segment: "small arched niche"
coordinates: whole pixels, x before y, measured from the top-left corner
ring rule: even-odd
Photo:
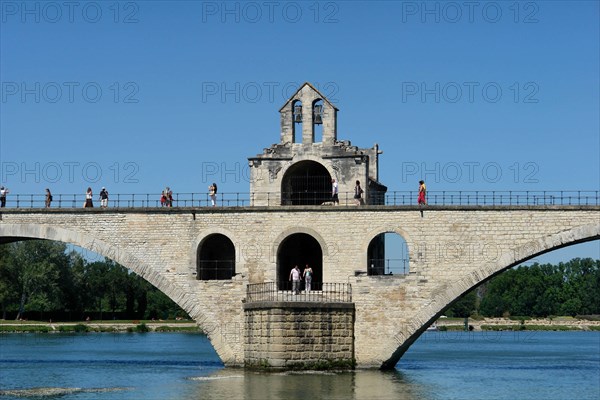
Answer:
[[[406,242],[402,236],[395,232],[384,232],[374,237],[369,244],[367,258],[367,271],[368,275],[405,275],[409,273],[409,254]]]
[[[205,238],[200,244],[197,251],[197,280],[224,280],[231,279],[235,274],[235,247],[232,241],[226,236],[222,234],[212,234]]]

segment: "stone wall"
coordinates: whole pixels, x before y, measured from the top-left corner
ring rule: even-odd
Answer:
[[[244,303],[245,325],[245,366],[260,369],[349,369],[354,367],[354,305],[350,303],[275,302]]]

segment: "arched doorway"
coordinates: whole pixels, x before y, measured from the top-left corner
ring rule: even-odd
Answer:
[[[289,236],[280,244],[277,255],[277,277],[279,290],[291,290],[291,284],[289,280],[289,275],[292,268],[297,264],[302,273],[307,264],[313,269],[312,290],[321,290],[323,277],[323,262],[322,264],[323,255],[321,247],[318,241],[313,237],[304,233],[296,233]]]
[[[406,242],[402,236],[394,232],[384,232],[374,237],[369,244],[368,248],[367,263],[367,269],[368,275],[401,275],[408,274],[409,270],[409,255]]]
[[[318,205],[331,200],[331,176],[327,170],[322,164],[313,161],[306,160],[297,163],[291,166],[283,177],[282,184],[282,205]]]
[[[224,235],[220,234],[212,234],[202,241],[197,252],[197,280],[220,280],[231,279],[235,274],[235,247],[232,241]]]

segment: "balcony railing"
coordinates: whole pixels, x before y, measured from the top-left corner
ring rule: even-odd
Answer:
[[[388,258],[384,259],[368,259],[368,275],[404,275],[408,274],[409,270],[409,259],[407,258],[395,259],[397,258]]]
[[[600,205],[600,191],[429,191],[427,195],[427,205],[505,206]],[[258,193],[238,192],[224,192],[217,195],[216,207],[242,207],[255,205],[268,206],[295,205],[287,200],[287,197],[278,192],[262,192]],[[109,208],[161,208],[160,194],[111,194],[108,203]],[[375,193],[365,199],[367,205],[394,206],[402,206],[417,205],[418,191],[394,191],[385,193]],[[17,194],[9,193],[6,200],[6,208],[45,208],[45,194]],[[173,193],[173,207],[211,207],[211,199],[207,193]],[[85,201],[85,194],[54,194],[50,208],[82,208]],[[327,198],[323,193],[304,194],[301,205],[331,205],[331,201],[321,201]],[[339,194],[339,205],[352,205],[356,204],[352,191]],[[101,205],[99,199],[94,199],[94,207],[97,208]]]
[[[204,260],[202,259],[197,261],[198,266],[197,275],[197,280],[224,280],[231,279],[235,274],[235,260]]]
[[[247,285],[246,303],[267,301],[274,302],[297,302],[301,301],[312,302],[347,303],[352,303],[352,289],[350,283],[330,283],[312,282],[310,292],[302,285],[299,293],[295,294],[292,290],[292,282],[264,282],[266,283],[251,284]]]

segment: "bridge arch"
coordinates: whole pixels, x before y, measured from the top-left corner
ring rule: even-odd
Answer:
[[[168,277],[151,269],[134,254],[126,249],[99,239],[90,234],[54,226],[31,224],[17,224],[1,223],[0,228],[0,242],[4,242],[34,239],[39,239],[57,241],[75,245],[111,259],[127,268],[150,283],[170,298],[190,315],[202,330],[206,332],[213,346],[224,363],[230,363],[238,366],[241,362],[236,357],[234,352],[222,333],[222,329],[211,316],[198,307],[193,295],[171,283]]]
[[[133,254],[126,250],[103,241],[85,233],[77,232],[58,227],[37,225],[33,224],[0,224],[0,238],[23,239],[41,239],[62,242],[78,246],[85,249],[99,254],[117,262],[134,272],[162,291],[168,290],[171,287],[167,281],[161,280],[159,276],[145,274],[144,263]]]
[[[561,248],[600,239],[600,224],[591,224],[577,227],[554,234],[541,237],[508,250],[503,253],[477,270],[467,274],[450,285],[445,284],[441,290],[432,289],[435,294],[429,303],[416,313],[412,319],[418,321],[426,321],[421,326],[415,325],[403,326],[391,339],[390,345],[395,348],[391,356],[382,363],[381,369],[392,369],[408,349],[429,326],[458,298],[472,289],[497,275],[532,258]]]

